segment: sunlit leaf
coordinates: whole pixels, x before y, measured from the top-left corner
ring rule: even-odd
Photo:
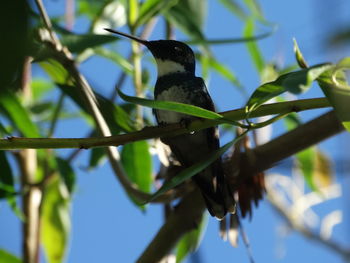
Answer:
[[[284,74],[280,76],[274,81],[266,83],[257,88],[253,93],[248,101],[247,105],[249,112],[267,101],[287,91],[294,93],[299,93],[304,92],[311,87],[312,82],[316,80],[322,73],[328,70],[333,67],[331,64],[322,64],[318,65],[297,71]]]
[[[33,100],[37,100],[41,99],[43,95],[44,95],[48,92],[53,89],[54,85],[53,83],[42,78],[34,78],[31,82],[31,88],[32,92]]]
[[[309,186],[311,190],[315,191],[318,190],[318,189],[314,181],[313,176],[315,168],[316,147],[311,147],[307,149],[300,152],[296,154],[297,162],[298,160],[298,165],[308,186]]]
[[[49,59],[39,63],[39,64],[49,76],[55,84],[66,84],[70,77],[68,72],[60,63],[53,59]]]
[[[350,68],[350,59],[348,60],[344,59],[337,65],[339,69],[335,71],[330,70],[322,74],[318,79],[318,83],[322,90],[325,95],[333,107],[337,116],[340,120],[345,128],[350,132],[350,88],[347,82],[345,74],[342,69]]]
[[[248,49],[250,55],[255,66],[259,73],[261,73],[264,67],[265,62],[264,61],[263,57],[255,41],[250,41],[245,43]],[[246,22],[243,34],[244,37],[249,38],[254,37],[255,30],[254,25],[254,20],[252,19],[247,19]]]
[[[297,43],[296,39],[295,38],[293,39],[294,45],[294,51],[297,62],[300,68],[306,68],[308,67],[307,63],[304,58],[301,52]]]
[[[0,111],[4,113],[7,117],[17,128],[24,136],[29,137],[40,137],[40,135],[37,127],[32,121],[29,114],[26,109],[22,105],[20,101],[15,94],[9,91],[5,91],[0,94]]]
[[[188,115],[209,119],[215,119],[222,118],[222,115],[196,106],[176,102],[168,101],[159,101],[146,99],[142,98],[134,97],[126,95],[120,91],[118,91],[119,94],[122,99],[128,102],[145,106],[157,109],[173,111],[186,114]]]
[[[208,221],[208,219],[207,214],[203,214],[200,223],[195,229],[185,234],[182,238],[178,243],[176,249],[176,263],[179,263],[183,261],[188,255],[189,254],[195,252],[199,246],[201,242],[203,236],[205,232]]]
[[[150,192],[153,179],[152,178],[152,159],[149,151],[149,147],[147,141],[139,141],[127,144],[123,148],[121,155],[121,160],[124,168],[128,176],[133,183],[137,185],[139,189],[145,192]],[[131,198],[136,204],[140,204],[132,198]]]
[[[70,230],[69,194],[64,184],[60,183],[59,177],[54,178],[46,188],[42,206],[41,223],[42,221],[41,238],[45,252],[46,257],[49,263],[62,263],[64,259],[66,252]]]
[[[128,3],[128,20],[127,22],[132,33],[136,28],[134,28],[134,26],[136,21],[139,15],[139,2],[136,0],[130,0],[126,3]]]
[[[22,263],[22,260],[21,260],[16,256],[9,252],[3,249],[0,249],[0,262],[5,263]]]
[[[327,155],[319,150],[316,151],[314,167],[315,167],[313,174],[313,180],[318,187],[327,187],[331,185],[333,181],[332,174],[332,165],[330,160]]]

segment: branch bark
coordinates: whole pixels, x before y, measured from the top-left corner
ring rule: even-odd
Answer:
[[[11,137],[4,139],[0,139],[0,150],[32,148],[37,149],[72,148],[87,149],[96,147],[117,146],[136,141],[149,139],[159,137],[167,137],[174,136],[190,132],[191,131],[196,131],[224,123],[228,120],[236,121],[245,119],[247,115],[244,108],[233,110],[220,113],[224,116],[224,119],[208,120],[197,120],[192,122],[186,127],[180,124],[175,124],[159,127],[147,127],[139,131],[120,135],[91,138],[25,138]],[[313,109],[318,109],[330,106],[326,98],[317,98],[313,99],[309,99],[267,104],[262,106],[249,115],[251,118],[283,113],[288,113],[297,111],[301,111]]]
[[[333,111],[331,111],[311,121],[306,123],[291,131],[263,145],[257,147],[248,154],[243,154],[239,166],[239,182],[248,176],[252,176],[258,172],[264,171],[283,159],[292,155],[299,151],[307,148],[339,133],[345,130]],[[157,262],[169,253],[176,243],[183,235],[189,231],[188,226],[188,222],[195,222],[198,215],[204,211],[204,205],[201,199],[200,193],[197,191],[189,195],[180,202],[178,208],[169,217],[138,260],[138,262]]]

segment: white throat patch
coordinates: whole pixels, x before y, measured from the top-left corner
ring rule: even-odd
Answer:
[[[172,73],[185,72],[185,70],[184,66],[180,64],[170,60],[166,60],[156,59],[158,73],[158,77],[161,77],[168,74]]]

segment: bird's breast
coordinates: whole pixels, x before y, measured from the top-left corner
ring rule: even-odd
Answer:
[[[191,96],[190,91],[179,86],[174,85],[169,88],[168,88],[157,95],[156,100],[169,101],[178,102],[180,103],[191,104]],[[187,117],[188,118],[189,116],[184,114],[170,111],[162,110],[156,110],[156,114],[157,116],[158,122],[167,123],[176,123],[180,122],[183,118]]]

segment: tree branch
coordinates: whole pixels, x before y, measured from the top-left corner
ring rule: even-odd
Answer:
[[[250,151],[249,156],[255,156],[255,158],[248,157],[248,154],[243,154],[239,166],[239,183],[248,176],[252,176],[258,172],[264,171],[283,159],[292,155],[299,151],[307,148],[314,144],[318,143],[336,134],[341,132],[345,129],[336,117],[333,111],[321,116],[263,145],[259,146],[252,150],[253,154]],[[171,251],[181,237],[190,230],[188,227],[188,222],[195,222],[198,215],[204,211],[203,203],[201,203],[201,197],[198,191],[189,195],[180,202],[178,208],[169,217],[138,260],[138,262],[157,262]],[[189,211],[185,208],[190,207]]]
[[[158,127],[148,127],[136,132],[120,135],[102,137],[88,138],[27,138],[9,137],[5,139],[0,139],[0,150],[29,148],[38,149],[44,149],[48,148],[52,149],[69,148],[87,149],[96,147],[117,146],[136,141],[160,137],[167,137],[174,136],[186,133],[190,131],[196,131],[220,124],[225,123],[229,120],[236,121],[245,119],[247,115],[244,108],[228,111],[221,113],[225,119],[209,120],[197,120],[192,122],[186,127],[180,124],[174,124]],[[329,107],[329,104],[326,98],[317,98],[315,99],[309,99],[267,104],[262,106],[248,116],[252,118],[281,113],[281,112],[285,113],[320,108]]]

